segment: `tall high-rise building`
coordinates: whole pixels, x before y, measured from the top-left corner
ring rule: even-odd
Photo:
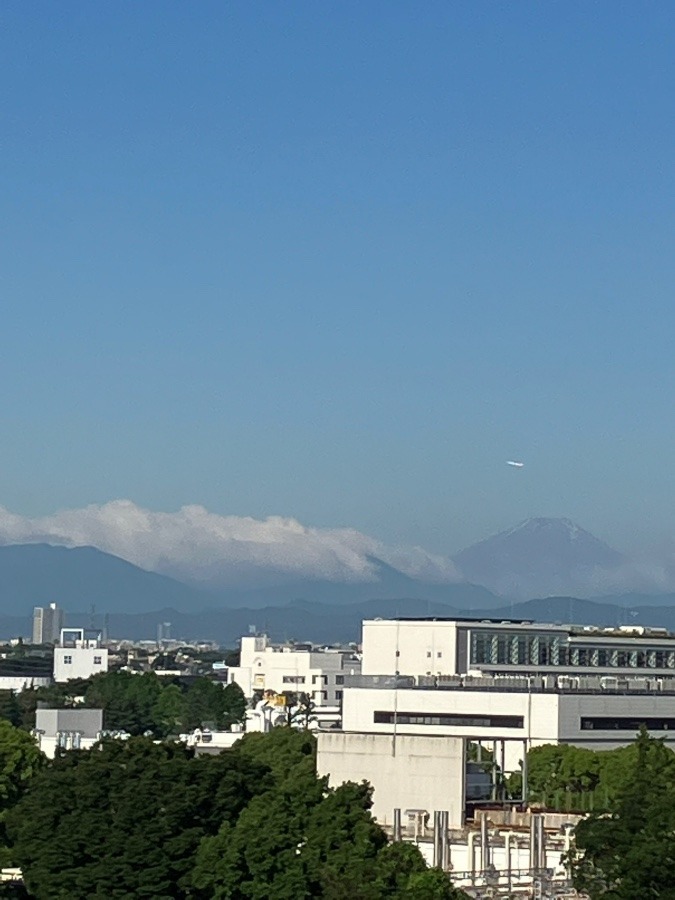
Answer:
[[[56,603],[52,603],[47,607],[34,607],[33,622],[32,644],[58,644],[60,639],[60,634],[63,627],[64,619],[64,613],[63,609],[59,608]]]

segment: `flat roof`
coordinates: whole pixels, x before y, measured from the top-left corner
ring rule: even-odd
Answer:
[[[373,622],[381,621],[384,622],[443,622],[501,624],[513,624],[530,625],[539,624],[552,626],[556,623],[536,623],[535,620],[527,619],[509,619],[502,617],[497,618],[457,616],[450,617],[434,616],[397,616],[393,617],[378,617],[371,619],[364,619],[364,621]],[[556,625],[555,627],[568,627],[564,626]]]

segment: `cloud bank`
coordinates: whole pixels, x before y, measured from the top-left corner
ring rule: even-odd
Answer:
[[[411,577],[437,583],[460,581],[460,575],[450,560],[433,555],[418,547],[391,547],[354,529],[329,529],[304,526],[295,519],[271,516],[261,521],[250,517],[223,516],[212,513],[201,506],[186,506],[174,513],[156,512],[141,508],[129,500],[117,500],[105,504],[58,512],[49,516],[33,518],[18,516],[0,506],[0,544],[43,542],[68,546],[90,546],[115,555],[143,568],[193,582],[222,586],[233,586],[249,583],[254,573],[258,580],[313,578],[345,583],[372,582],[378,579],[376,558]]]

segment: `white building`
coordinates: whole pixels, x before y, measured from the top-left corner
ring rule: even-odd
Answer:
[[[75,679],[86,679],[96,674],[108,671],[108,649],[101,647],[100,632],[93,636],[88,635],[84,629],[62,629],[60,641],[61,646],[55,647],[54,654],[54,681],[59,682],[65,682]]]
[[[612,628],[537,623],[522,620],[418,619],[367,620],[363,621],[362,674],[370,675],[450,676],[472,674],[510,675],[547,674],[626,676],[675,675],[675,636],[665,629],[624,626]]]
[[[306,693],[318,705],[338,705],[342,699],[345,677],[358,674],[361,670],[360,661],[352,651],[329,648],[316,648],[309,644],[281,645],[272,644],[266,635],[242,637],[240,665],[228,669],[228,682],[236,682],[242,689],[246,697],[250,698],[257,692],[273,691],[278,694],[286,692]]]
[[[369,779],[374,786],[376,816],[391,815],[392,809],[414,808],[405,779],[414,771],[418,805],[429,812],[458,810],[459,799],[443,799],[451,789],[456,792],[467,766],[459,761],[457,747],[475,743],[487,745],[501,771],[517,771],[529,748],[546,743],[565,744],[606,751],[632,742],[642,725],[675,749],[675,638],[662,629],[600,629],[521,622],[426,620],[371,620],[363,623],[363,674],[346,678],[342,702],[342,731],[319,735],[319,772],[339,781]],[[457,772],[437,773],[435,757],[452,755]],[[434,784],[441,793],[434,801]]]
[[[571,678],[567,676],[489,677],[446,679],[440,682],[425,678],[362,676],[344,691],[341,728],[347,733],[442,735],[492,742],[507,742],[507,769],[515,769],[526,748],[548,743],[573,745],[597,750],[612,749],[633,742],[642,724],[675,748],[675,679],[634,679],[615,682],[602,677]]]
[[[57,748],[70,749],[89,749],[101,738],[103,729],[103,711],[99,709],[38,709],[36,711],[36,726],[33,732],[39,748],[51,759],[55,756]]]
[[[52,603],[47,607],[35,607],[33,614],[32,644],[56,644],[59,640],[64,621],[64,611],[58,607],[56,603]]]

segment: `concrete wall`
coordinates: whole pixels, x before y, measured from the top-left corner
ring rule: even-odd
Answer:
[[[362,647],[363,651],[362,674],[375,675],[399,673],[405,675],[450,675],[457,674],[457,626],[456,622],[424,621],[364,620],[362,634]]]
[[[505,746],[505,762],[507,770],[516,771],[523,756],[524,741],[530,746],[558,742],[558,694],[533,694],[513,692],[450,690],[348,688],[344,693],[342,726],[345,731],[359,732],[392,733],[394,725],[374,722],[375,711],[396,712],[398,716],[407,713],[420,713],[430,715],[447,713],[469,717],[486,716],[520,716],[523,721],[522,727],[461,725],[455,723],[447,725],[402,724],[397,720],[396,729],[397,734],[441,735],[485,740],[507,739]]]
[[[620,694],[590,695],[569,693],[560,696],[559,731],[559,741],[598,750],[610,749],[630,743],[635,739],[637,729],[619,730],[609,728],[605,729],[581,730],[580,725],[581,717],[640,718],[675,718],[675,696],[667,694]],[[675,747],[675,731],[665,730],[652,730],[653,736],[665,738],[667,743]]]
[[[103,728],[103,711],[99,709],[36,709],[36,730],[43,732],[47,736],[52,737],[61,732],[79,732],[84,737],[96,739]]]
[[[347,781],[360,782],[366,779],[373,787],[373,812],[379,823],[391,825],[393,818],[393,809],[400,808],[404,819],[406,810],[427,810],[432,822],[434,810],[448,810],[451,827],[460,827],[464,821],[465,766],[463,739],[436,736],[361,734],[342,732],[318,733],[317,771],[320,776],[328,775],[330,785],[335,787]]]
[[[108,671],[108,650],[100,647],[56,647],[54,651],[54,681],[59,682],[66,682],[72,679],[86,679],[95,674]]]

